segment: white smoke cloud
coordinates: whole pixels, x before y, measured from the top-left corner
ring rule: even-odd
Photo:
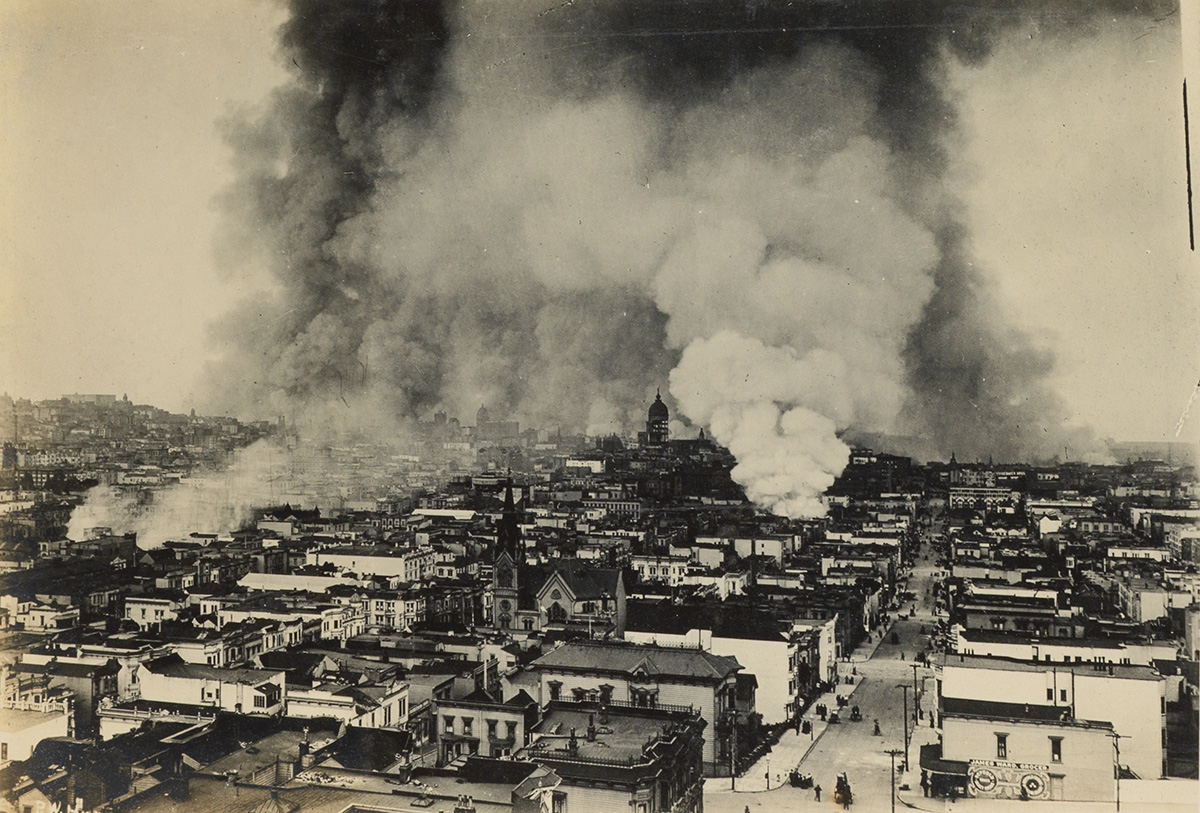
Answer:
[[[289,492],[294,463],[286,452],[267,439],[235,451],[227,466],[221,470],[201,473],[175,485],[153,489],[151,502],[142,502],[141,490],[126,490],[100,485],[90,490],[84,503],[71,512],[67,535],[72,540],[85,540],[88,530],[98,527],[109,528],[115,533],[137,532],[139,548],[147,549],[159,547],[168,540],[179,540],[191,533],[222,534],[237,530],[252,518],[255,509],[282,503],[300,496]]]
[[[845,391],[831,383],[845,376],[845,366],[839,357],[818,349],[803,357],[789,347],[770,347],[757,340],[724,330],[708,339],[698,339],[689,345],[670,378],[672,395],[691,418],[709,427],[716,439],[728,447],[738,460],[731,476],[746,489],[748,497],[771,512],[792,518],[822,515],[825,509],[819,498],[848,462],[849,448],[834,434],[841,427],[826,414],[847,414],[851,405],[837,402]]]

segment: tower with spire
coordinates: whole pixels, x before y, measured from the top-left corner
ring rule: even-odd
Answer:
[[[493,555],[492,596],[492,614],[493,624],[498,630],[511,627],[514,614],[518,607],[520,569],[522,554],[518,512],[515,506],[511,476],[506,480],[503,506],[496,530],[496,542]]]

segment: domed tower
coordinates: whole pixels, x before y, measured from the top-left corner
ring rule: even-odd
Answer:
[[[661,398],[661,393],[656,390],[656,398],[649,408],[646,429],[647,442],[651,445],[663,445],[669,440],[669,410]]]

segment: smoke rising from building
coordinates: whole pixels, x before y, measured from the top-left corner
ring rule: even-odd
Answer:
[[[136,532],[141,548],[155,548],[170,540],[178,540],[188,533],[219,534],[237,530],[252,518],[254,509],[280,502],[279,483],[283,455],[268,441],[261,441],[237,451],[222,471],[208,472],[185,480],[178,484],[151,492],[98,485],[90,490],[84,503],[72,512],[67,533],[68,539],[84,540],[93,527],[106,527],[117,533]],[[144,496],[152,493],[153,500],[146,503]]]
[[[990,301],[985,270],[974,266],[956,199],[940,182],[953,136],[954,108],[940,88],[940,68],[949,60],[986,60],[992,38],[1031,26],[1066,43],[1089,34],[1095,4],[1067,2],[989,11],[925,2],[879,4],[644,2],[585,3],[329,3],[295,0],[279,43],[295,77],[259,111],[226,124],[241,180],[222,199],[229,217],[221,254],[227,264],[265,264],[277,283],[270,299],[248,302],[213,331],[230,350],[212,373],[212,390],[230,399],[219,405],[274,414],[299,407],[346,413],[349,422],[397,423],[439,407],[467,416],[481,403],[537,426],[560,425],[597,433],[635,424],[662,380],[686,418],[708,429],[738,457],[737,478],[759,504],[792,517],[818,512],[817,496],[847,462],[843,431],[881,431],[920,436],[947,454],[1047,458],[1069,445],[1077,456],[1095,445],[1086,430],[1067,429],[1058,400],[1042,383],[1053,359],[1007,326]]]

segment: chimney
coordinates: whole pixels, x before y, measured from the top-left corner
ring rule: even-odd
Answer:
[[[570,730],[570,734],[568,742],[568,751],[573,755],[577,753],[578,749],[578,741],[576,733],[576,730],[573,726]]]
[[[608,717],[608,712],[607,705],[602,703],[599,709],[599,721],[601,725],[605,725],[609,722]]]
[[[587,733],[587,741],[594,742],[596,738],[596,728],[594,724],[594,718],[592,714],[589,714]]]

